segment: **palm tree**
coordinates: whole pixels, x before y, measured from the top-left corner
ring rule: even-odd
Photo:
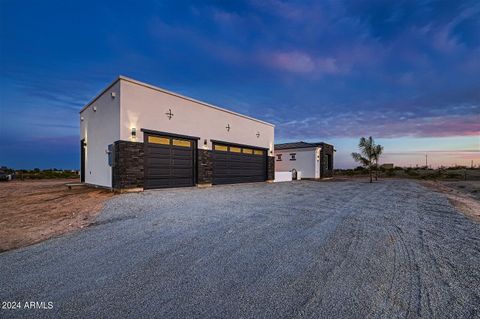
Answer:
[[[372,170],[374,165],[378,164],[378,159],[384,148],[380,145],[376,145],[373,138],[370,136],[369,138],[361,137],[358,145],[359,147],[360,153],[353,153],[351,154],[354,160],[358,162],[363,166],[367,168],[369,172],[370,182],[371,184],[373,181]]]
[[[383,152],[383,146],[379,145],[374,145],[373,151],[373,155],[375,163],[375,179],[377,182],[378,178],[378,167],[379,169],[378,163],[380,156]]]

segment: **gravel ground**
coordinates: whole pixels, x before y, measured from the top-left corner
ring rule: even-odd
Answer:
[[[207,189],[175,189],[122,195],[110,200],[95,224],[84,230],[28,247],[0,254],[0,300],[5,301],[54,301],[53,310],[1,310],[0,317],[31,316],[39,317],[88,318],[127,317],[190,318],[194,317],[251,318],[316,318],[323,317],[346,318],[372,317],[377,318],[416,317],[459,318],[480,318],[480,225],[457,213],[442,194],[433,192],[413,181],[390,180],[371,184],[358,181],[321,183],[307,182],[221,186]]]

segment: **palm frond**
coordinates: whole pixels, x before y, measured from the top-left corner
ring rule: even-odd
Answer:
[[[370,161],[369,159],[362,156],[361,154],[357,153],[352,153],[351,155],[353,159],[357,162],[361,163],[364,166],[368,167],[370,165]]]
[[[383,146],[379,145],[375,145],[374,149],[373,150],[373,157],[375,161],[378,161],[380,156],[383,152]]]

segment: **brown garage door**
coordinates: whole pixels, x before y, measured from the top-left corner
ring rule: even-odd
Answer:
[[[213,146],[212,156],[213,166],[213,184],[222,184],[265,181],[267,179],[266,160],[266,151],[261,149],[251,148],[253,147],[214,143]]]
[[[145,142],[144,173],[145,177],[144,188],[147,189],[173,187],[194,186],[194,156],[195,142],[192,140],[167,136],[145,134]]]

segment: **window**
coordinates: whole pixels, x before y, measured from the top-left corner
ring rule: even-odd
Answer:
[[[224,152],[228,151],[228,147],[223,145],[214,145],[214,149],[217,151],[226,151]]]
[[[243,153],[248,154],[253,154],[253,150],[251,149],[243,148]]]
[[[173,139],[173,144],[174,146],[191,147],[191,142],[187,140]]]
[[[151,143],[156,144],[169,145],[170,143],[170,138],[165,137],[149,136],[148,137],[148,142]]]
[[[278,154],[276,155],[277,157],[276,161],[282,161],[282,155],[284,154]]]
[[[257,155],[262,155],[265,153],[261,150],[254,150],[254,154]]]
[[[296,159],[296,153],[290,153],[291,159],[290,157],[290,161],[295,161]]]
[[[333,168],[333,164],[332,155],[328,154],[326,154],[327,160],[327,170],[332,170]]]
[[[235,147],[230,147],[230,152],[241,153],[241,148]]]

